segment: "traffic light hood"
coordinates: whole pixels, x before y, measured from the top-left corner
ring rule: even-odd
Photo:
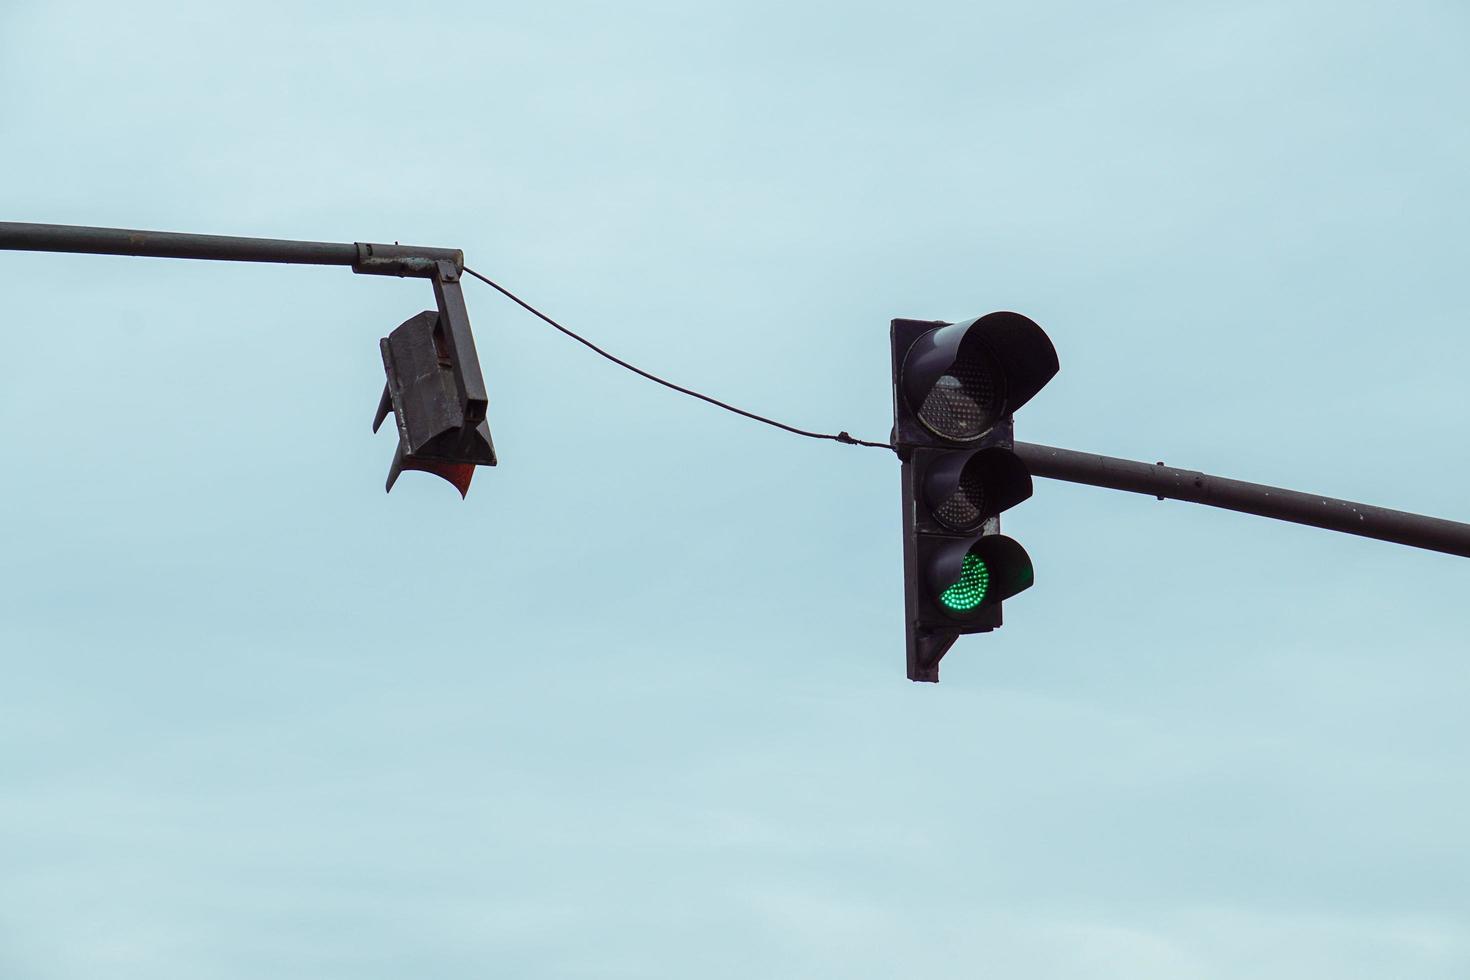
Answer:
[[[978,528],[985,519],[997,515],[1029,498],[1033,492],[1032,480],[1024,463],[1010,450],[1000,447],[990,447],[967,453],[963,451],[931,454],[922,476],[924,501],[930,514],[943,526],[954,531],[968,531]]]
[[[965,619],[1030,587],[1034,582],[1034,570],[1030,557],[1018,542],[1004,535],[993,534],[966,539],[942,539],[931,542],[923,562],[930,593],[947,615],[957,619]],[[953,595],[956,589],[964,589],[963,601],[949,602],[945,597]]]
[[[920,336],[907,351],[902,364],[902,389],[910,407],[923,418],[923,407],[932,392],[945,376],[973,379],[984,388],[990,403],[985,414],[992,416],[976,435],[953,440],[970,441],[1029,401],[1059,370],[1057,354],[1045,332],[1031,319],[1015,312],[995,312],[977,318],[937,327]]]

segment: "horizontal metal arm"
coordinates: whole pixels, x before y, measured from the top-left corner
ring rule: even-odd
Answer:
[[[1170,467],[1033,444],[1016,442],[1013,449],[1035,476],[1186,501],[1470,558],[1470,524],[1462,523]]]
[[[463,270],[463,253],[457,249],[358,243],[337,243],[268,239],[78,226],[0,222],[0,250],[38,251],[161,257],[225,261],[352,266],[355,272],[400,276],[435,277],[439,261],[452,263],[456,270]]]

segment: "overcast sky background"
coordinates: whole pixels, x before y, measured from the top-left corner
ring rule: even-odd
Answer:
[[[1470,561],[1187,505],[1045,481],[1005,522],[1037,563],[1037,587],[1007,604],[1004,630],[956,644],[937,687],[904,680],[898,468],[891,454],[790,437],[655,387],[595,357],[474,282],[466,283],[501,466],[477,473],[468,499],[423,473],[382,492],[394,438],[368,431],[383,381],[377,338],[433,301],[427,284],[328,269],[0,254],[6,349],[0,397],[0,976],[41,980],[384,980],[411,977],[889,978],[1463,978],[1470,970]],[[1470,12],[1462,2],[740,4],[0,3],[0,219],[463,247],[471,265],[646,369],[800,426],[882,439],[891,425],[887,321],[1021,310],[1051,333],[1063,371],[1018,417],[1019,437],[1470,520],[1470,235]]]

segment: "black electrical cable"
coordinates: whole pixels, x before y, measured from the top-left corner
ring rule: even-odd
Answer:
[[[487,277],[466,266],[463,271],[490,286],[521,307],[559,331],[607,359],[649,380],[681,393],[704,401],[726,410],[753,420],[767,424],[799,436],[834,441],[845,444],[874,448],[893,449],[890,444],[857,439],[845,431],[829,434],[804,430],[742,409],[663,379],[631,364],[606,351],[569,329]]]

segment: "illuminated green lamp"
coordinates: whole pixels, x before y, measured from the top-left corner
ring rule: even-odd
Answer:
[[[956,612],[968,612],[982,604],[988,592],[990,583],[990,572],[985,562],[974,553],[967,553],[963,559],[959,579],[941,594],[940,600],[943,605]]]

